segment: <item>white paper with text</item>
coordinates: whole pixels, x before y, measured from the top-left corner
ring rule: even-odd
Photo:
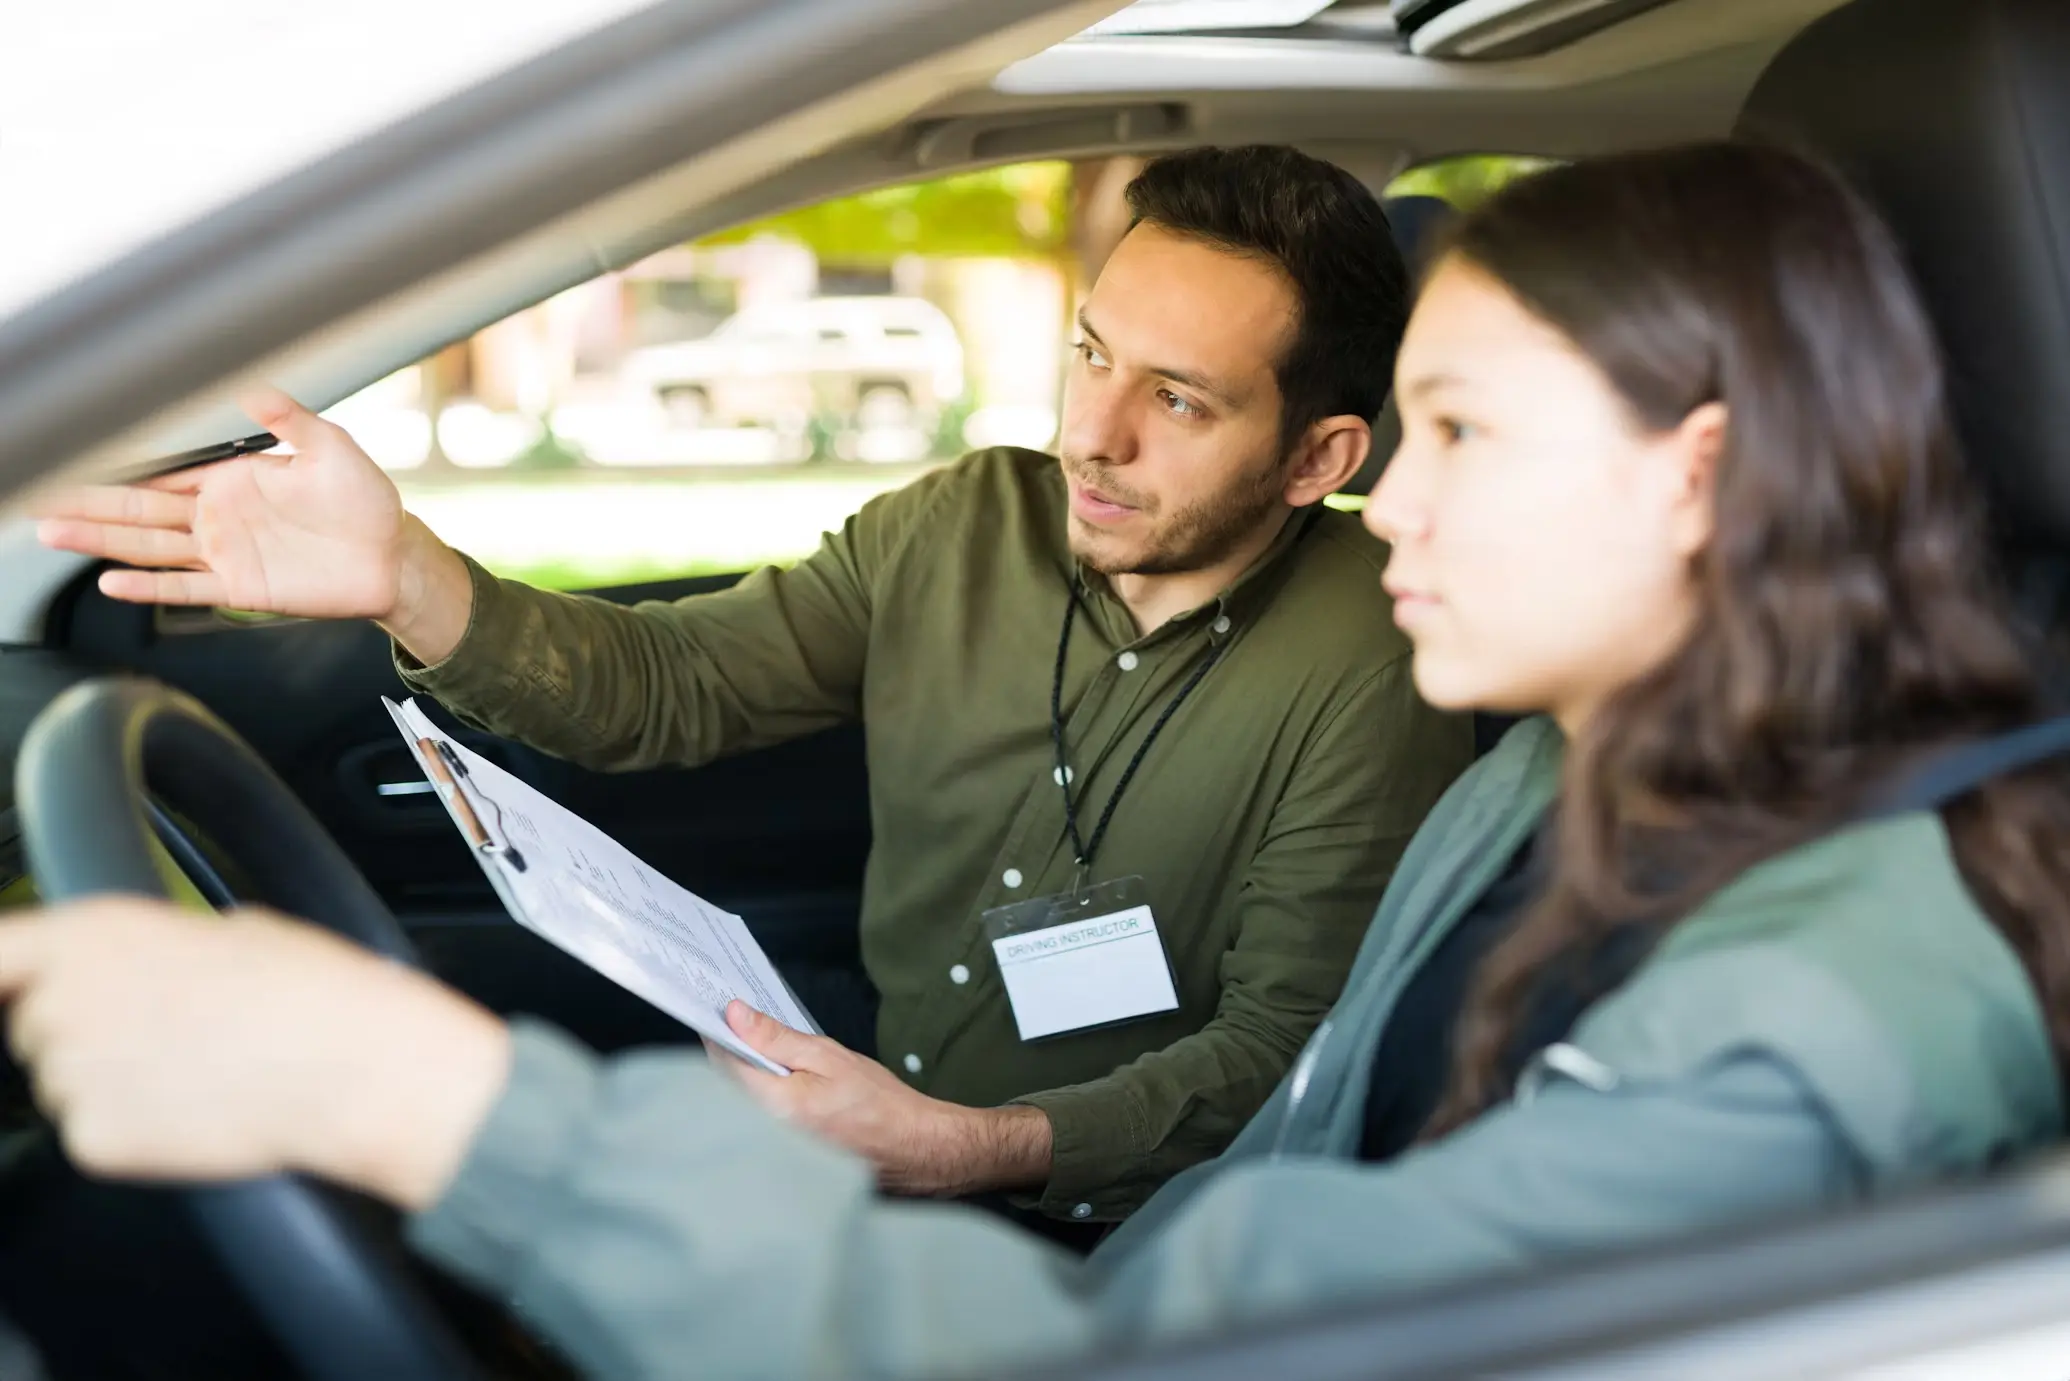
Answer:
[[[818,1034],[818,1028],[774,969],[740,917],[713,906],[651,868],[608,835],[438,729],[412,700],[401,705],[383,700],[422,768],[418,739],[446,744],[465,769],[458,785],[497,849],[477,852],[485,872],[515,920],[697,1031],[708,1042],[773,1073],[789,1072],[741,1043],[725,1024],[723,1010],[734,997],[796,1029]],[[526,865],[516,869],[500,849],[514,849]],[[447,801],[454,823],[465,831],[458,811]]]

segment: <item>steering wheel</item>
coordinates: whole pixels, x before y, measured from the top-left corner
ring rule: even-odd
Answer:
[[[414,965],[413,949],[393,915],[336,842],[249,746],[193,699],[158,683],[136,678],[105,678],[76,685],[43,709],[24,739],[15,774],[16,802],[29,869],[43,898],[56,902],[111,892],[166,897],[170,892],[152,853],[151,802],[160,799],[229,851],[265,903],[331,930],[393,960]],[[480,1372],[408,1271],[399,1242],[374,1227],[362,1201],[302,1177],[282,1175],[242,1183],[185,1187],[180,1191],[227,1270],[306,1376],[322,1381],[466,1381]]]

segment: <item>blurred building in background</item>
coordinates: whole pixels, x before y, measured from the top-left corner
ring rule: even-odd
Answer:
[[[468,472],[619,467],[652,470],[700,466],[854,461],[916,465],[995,443],[1046,447],[1053,440],[1074,297],[1086,276],[1082,239],[1070,233],[1086,212],[1085,184],[1068,165],[1046,162],[882,190],[814,206],[665,251],[509,317],[342,404],[333,414],[360,433],[382,464],[427,482]]]
[[[348,427],[438,531],[496,569],[551,586],[583,587],[797,559],[869,498],[972,449],[996,445],[1054,446],[1076,307],[1129,225],[1124,193],[1140,158],[1016,165],[825,201],[666,250],[515,314],[340,403],[327,414]],[[1517,159],[1477,158],[1411,171],[1394,188],[1468,203],[1533,165]]]

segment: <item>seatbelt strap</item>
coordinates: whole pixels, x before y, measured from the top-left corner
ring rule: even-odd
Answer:
[[[1874,819],[1938,808],[1995,778],[2070,753],[2070,715],[2041,721],[2010,732],[1945,750],[1909,768],[1872,796],[1859,818]]]

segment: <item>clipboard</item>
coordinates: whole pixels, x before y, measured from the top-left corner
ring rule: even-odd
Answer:
[[[747,1047],[723,1022],[724,1002],[736,997],[807,1034],[825,1034],[739,919],[661,876],[593,826],[445,736],[413,704],[407,709],[384,697],[383,702],[407,746],[513,920],[682,1022],[711,1045],[778,1076],[790,1070]]]

